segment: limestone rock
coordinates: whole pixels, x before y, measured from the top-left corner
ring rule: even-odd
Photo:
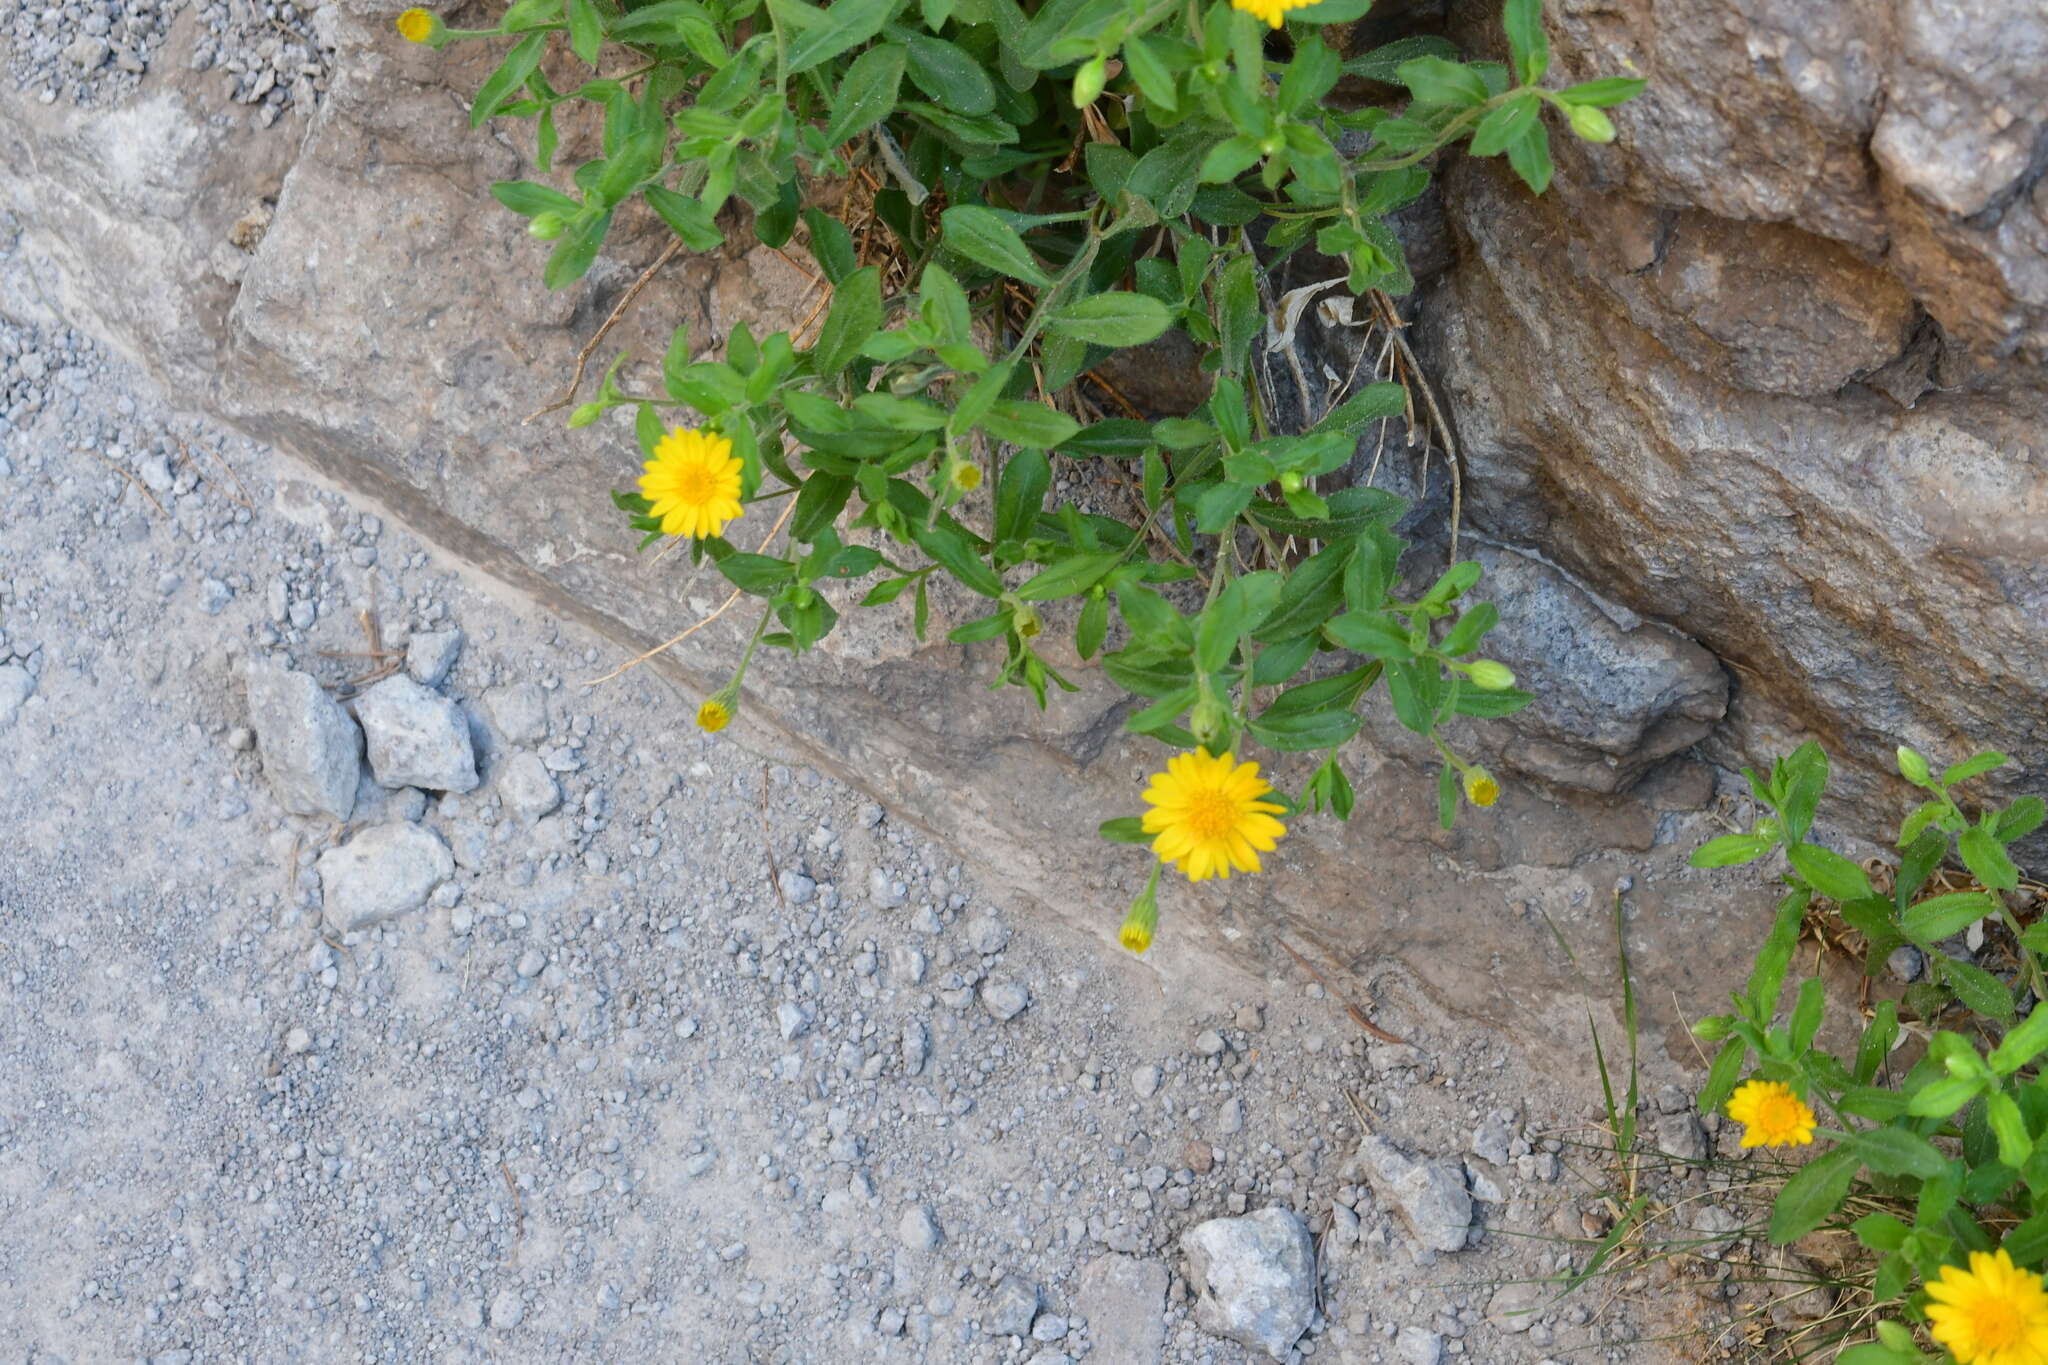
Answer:
[[[428,688],[438,686],[452,669],[464,642],[464,633],[458,629],[416,633],[408,641],[405,658],[405,670],[410,677]]]
[[[992,1293],[984,1324],[985,1331],[994,1336],[1024,1337],[1029,1335],[1041,1301],[1037,1287],[1015,1275],[1004,1275]]]
[[[361,764],[362,737],[355,723],[312,676],[266,663],[252,664],[244,674],[251,729],[255,731],[264,774],[279,804],[291,814],[348,820],[355,807]]]
[[[1200,1294],[1195,1310],[1197,1322],[1206,1330],[1267,1352],[1276,1360],[1284,1360],[1290,1347],[1307,1329],[1315,1315],[1315,1271],[1313,1246],[1306,1228],[1290,1210],[1270,1206],[1242,1217],[1213,1219],[1195,1226],[1182,1235],[1180,1244],[1190,1263],[1189,1282]]]
[[[486,695],[486,703],[493,721],[507,740],[515,744],[530,745],[539,743],[547,735],[547,711],[545,694],[536,683],[521,682],[494,689]]]
[[[1462,1165],[1452,1160],[1422,1161],[1406,1155],[1383,1138],[1368,1135],[1361,1143],[1358,1155],[1368,1181],[1380,1203],[1398,1214],[1417,1240],[1432,1251],[1451,1252],[1463,1249],[1470,1235],[1474,1212]]]
[[[19,665],[10,664],[0,668],[0,730],[5,730],[13,724],[21,709],[35,690],[36,679]]]
[[[539,756],[523,749],[507,760],[497,779],[498,786],[508,805],[522,820],[531,823],[550,813],[561,805],[561,794],[558,784]]]
[[[403,822],[376,826],[361,832],[347,843],[320,854],[317,864],[327,919],[344,930],[357,930],[423,907],[434,888],[454,874],[454,861],[449,849],[435,833],[420,826]]]
[[[388,788],[415,786],[427,790],[463,793],[473,790],[480,782],[466,718],[454,702],[399,674],[379,682],[357,700],[356,711],[367,741],[369,764],[378,783]]]

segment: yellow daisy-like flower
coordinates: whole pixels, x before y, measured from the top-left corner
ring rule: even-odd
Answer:
[[[1737,1089],[1727,1103],[1728,1116],[1745,1127],[1741,1142],[1743,1148],[1809,1145],[1813,1140],[1816,1119],[1813,1110],[1786,1085],[1779,1082],[1751,1080]]]
[[[983,481],[983,474],[979,466],[967,461],[961,461],[951,466],[948,477],[953,487],[963,493],[977,489]]]
[[[1257,762],[1236,763],[1233,754],[1213,755],[1198,749],[1169,758],[1165,772],[1155,774],[1143,798],[1153,807],[1142,816],[1142,830],[1155,836],[1152,847],[1159,858],[1197,882],[1217,875],[1227,879],[1233,871],[1258,872],[1258,852],[1271,851],[1287,829],[1273,817],[1285,807],[1259,799],[1273,791],[1271,785],[1259,778]]]
[[[1233,8],[1251,14],[1276,30],[1282,26],[1284,14],[1289,11],[1318,3],[1318,0],[1231,0]]]
[[[1466,797],[1476,806],[1484,808],[1495,804],[1500,794],[1500,787],[1496,779],[1484,768],[1474,768],[1463,774],[1463,787]]]
[[[732,718],[731,712],[715,698],[707,700],[701,704],[696,717],[697,724],[706,732],[715,733],[726,727]]]
[[[1993,1253],[1972,1252],[1968,1269],[1946,1265],[1925,1288],[1931,1302],[1926,1310],[1934,1340],[1949,1351],[1959,1365],[2048,1365],[2048,1293],[2039,1274],[2018,1268],[2003,1248]]]
[[[696,429],[671,429],[655,446],[654,458],[646,462],[638,488],[652,505],[651,514],[660,520],[662,533],[702,539],[720,535],[727,524],[742,515],[741,490],[742,461],[733,454],[730,439]]]
[[[436,26],[436,16],[424,8],[409,8],[396,17],[395,24],[402,37],[411,43],[427,43],[433,36]]]

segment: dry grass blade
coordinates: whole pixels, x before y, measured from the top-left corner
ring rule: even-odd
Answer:
[[[1374,1038],[1390,1044],[1407,1045],[1408,1040],[1392,1034],[1378,1027],[1354,1004],[1346,996],[1334,989],[1319,970],[1305,957],[1283,939],[1278,939],[1280,946],[1329,994],[1340,1001],[1353,1021]]]
[[[159,514],[168,517],[168,513],[159,500],[138,480],[130,473],[97,451],[85,446],[74,446],[75,450],[90,455],[123,479],[154,507]]]

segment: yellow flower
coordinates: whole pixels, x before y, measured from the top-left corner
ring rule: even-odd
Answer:
[[[656,444],[653,459],[646,462],[638,487],[652,505],[651,514],[660,520],[662,533],[702,539],[720,535],[727,524],[742,515],[741,492],[742,463],[733,453],[730,439],[695,429],[673,429]]]
[[[948,477],[953,487],[963,493],[970,492],[979,487],[983,479],[982,470],[976,465],[967,461],[959,461],[951,466]]]
[[[1276,29],[1282,26],[1284,14],[1290,10],[1307,7],[1319,0],[1231,0],[1233,8],[1251,14]]]
[[[1484,767],[1476,767],[1466,771],[1463,776],[1463,789],[1468,800],[1478,807],[1490,807],[1499,799],[1500,788],[1496,779]]]
[[[2048,1365],[2048,1293],[2039,1274],[2018,1268],[2003,1248],[1994,1253],[1974,1252],[1969,1255],[1969,1270],[1946,1265],[1925,1289],[1931,1302],[1926,1311],[1934,1340],[1949,1351],[1959,1365]]]
[[[432,38],[438,25],[437,17],[430,11],[420,8],[409,8],[401,13],[395,21],[398,31],[407,41],[418,44],[428,43]]]
[[[1737,1089],[1727,1103],[1728,1116],[1746,1128],[1740,1143],[1743,1148],[1809,1145],[1813,1141],[1816,1118],[1811,1108],[1783,1083],[1752,1079]]]
[[[1175,866],[1194,882],[1217,876],[1228,878],[1233,871],[1258,872],[1258,851],[1271,851],[1287,829],[1273,817],[1285,807],[1262,800],[1273,788],[1258,777],[1258,763],[1236,764],[1233,754],[1213,755],[1198,749],[1169,758],[1165,772],[1155,774],[1143,798],[1153,807],[1141,818],[1143,831],[1156,836],[1152,847],[1161,861]]]

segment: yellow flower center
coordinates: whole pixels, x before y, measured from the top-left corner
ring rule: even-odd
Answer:
[[[674,495],[685,503],[699,505],[711,502],[718,494],[719,476],[710,467],[699,465],[680,469],[675,474],[673,487]]]
[[[1802,1125],[1804,1103],[1788,1091],[1770,1093],[1762,1097],[1757,1104],[1752,1125],[1763,1131],[1773,1133],[1786,1132]]]
[[[1184,826],[1198,839],[1206,840],[1226,837],[1237,825],[1243,809],[1243,802],[1218,789],[1193,793],[1183,815]]]
[[[730,722],[731,714],[726,706],[715,700],[708,700],[701,705],[697,714],[697,724],[706,732],[715,733],[723,729]]]
[[[414,43],[424,43],[431,37],[433,30],[433,17],[426,9],[412,8],[401,13],[396,20],[396,25],[403,38]]]
[[[2008,1299],[1987,1299],[1976,1306],[1971,1316],[1971,1325],[1981,1351],[2002,1349],[2018,1343],[2023,1334],[2023,1324],[2016,1308]]]

